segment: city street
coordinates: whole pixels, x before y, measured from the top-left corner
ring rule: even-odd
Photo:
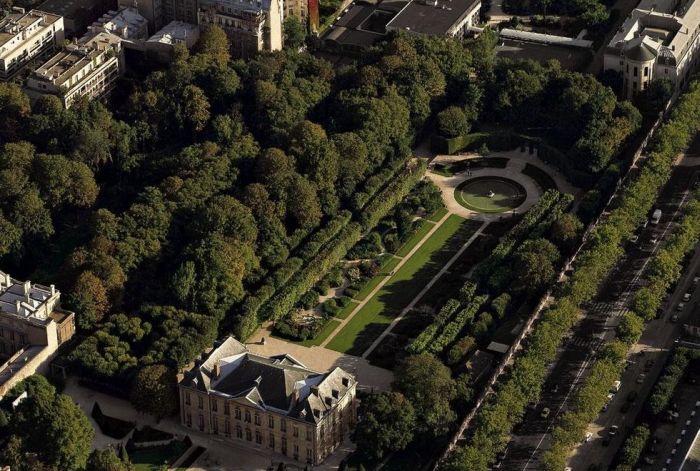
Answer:
[[[580,384],[584,380],[600,346],[614,337],[615,328],[632,303],[634,292],[641,286],[645,269],[672,230],[682,206],[686,201],[700,163],[694,157],[685,157],[673,171],[671,179],[662,192],[654,208],[662,209],[662,218],[658,225],[649,224],[638,231],[638,241],[629,243],[625,255],[603,286],[596,300],[585,309],[583,318],[565,341],[558,358],[551,369],[539,403],[530,407],[523,422],[514,430],[502,469],[515,470],[541,470],[539,462],[542,454],[549,446],[551,431],[560,416],[566,411]],[[671,316],[667,314],[661,319],[648,324],[643,338],[633,351],[652,350],[638,361],[638,355],[633,354],[630,358],[631,363],[624,375],[621,387],[606,410],[591,428],[593,436],[575,455],[570,466],[576,471],[587,469],[589,465],[598,463],[609,464],[625,433],[618,433],[605,449],[601,445],[610,425],[618,425],[623,432],[633,421],[643,402],[639,399],[624,414],[619,411],[632,390],[637,390],[640,398],[651,389],[655,378],[663,366],[662,356],[678,335],[679,324],[671,324],[668,320]],[[660,357],[651,366],[647,365],[646,358]],[[683,294],[675,293],[669,305],[675,307],[677,297]],[[693,266],[700,267],[700,255],[693,259]],[[645,367],[651,369],[640,378]]]

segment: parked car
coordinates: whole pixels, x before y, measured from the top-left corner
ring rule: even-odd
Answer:
[[[611,425],[610,430],[609,429],[608,434],[611,438],[612,437],[616,436],[619,430],[619,426],[615,425]]]
[[[692,279],[692,283],[694,284],[698,284],[700,281],[700,276],[696,276]]]
[[[559,385],[558,383],[556,384],[551,388],[551,392],[553,393],[557,393],[559,389]]]
[[[551,412],[549,408],[546,407],[542,409],[541,414],[540,413],[541,418],[545,419],[549,417],[550,413]]]
[[[642,384],[645,381],[646,375],[645,373],[641,373],[638,377],[636,381],[638,384]]]
[[[683,296],[683,298],[682,298],[684,302],[689,302],[692,296],[692,293],[690,292],[686,292]]]
[[[593,436],[593,433],[591,432],[587,432],[584,441],[586,442],[590,442]]]
[[[675,323],[677,323],[679,320],[679,316],[677,314],[673,314],[670,319],[670,322]]]
[[[638,242],[639,238],[640,237],[636,234],[635,234],[630,238],[630,242],[634,244],[636,244]]]
[[[685,304],[686,303],[682,302],[678,304],[676,308],[676,311],[680,312],[684,310],[685,306]]]
[[[638,392],[636,391],[632,391],[627,395],[626,400],[627,402],[634,403],[636,400],[638,396]]]

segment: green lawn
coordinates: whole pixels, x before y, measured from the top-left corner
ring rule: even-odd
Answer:
[[[356,301],[351,301],[348,305],[343,308],[335,317],[339,319],[344,319],[348,317],[352,311],[356,308],[359,303],[355,302]]]
[[[174,462],[187,451],[189,447],[182,441],[176,440],[167,445],[151,447],[132,450],[129,454],[130,461],[134,464],[136,471],[156,471],[160,469],[163,464],[169,464]]]
[[[307,347],[316,346],[320,345],[335,329],[341,322],[335,319],[330,319],[322,329],[318,333],[314,338],[308,339],[304,341],[299,342],[295,342]]]
[[[387,259],[381,264],[380,273],[369,280],[362,286],[360,290],[354,298],[355,300],[362,301],[366,298],[385,277],[400,263],[401,258],[392,257]]]
[[[435,275],[463,244],[482,224],[477,221],[469,221],[452,214],[377,293],[365,305],[328,344],[328,348],[341,352],[356,355],[362,354],[371,343],[384,331],[386,327]]]
[[[411,236],[399,249],[395,254],[399,257],[405,257],[423,238],[433,227],[434,223],[430,222],[427,220],[421,220],[417,228]]]

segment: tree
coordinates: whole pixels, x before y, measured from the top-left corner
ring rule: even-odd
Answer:
[[[617,328],[617,334],[619,339],[628,344],[633,344],[637,342],[641,336],[645,326],[644,319],[632,312],[626,312]]]
[[[230,46],[225,32],[219,26],[209,26],[202,32],[194,50],[199,54],[208,55],[212,60],[220,65],[226,65],[230,59]]]
[[[423,354],[408,356],[396,369],[394,386],[412,403],[416,413],[416,431],[435,437],[442,435],[448,432],[451,425],[456,419],[456,414],[452,409],[450,403],[456,394],[456,387],[449,368],[432,355]]]
[[[438,130],[439,134],[447,138],[452,138],[465,135],[469,132],[470,126],[465,113],[462,109],[456,106],[450,106],[437,114]]]
[[[577,240],[583,228],[583,225],[576,215],[569,213],[564,213],[556,219],[552,225],[551,231],[552,239],[561,249],[571,249]]]
[[[0,83],[0,143],[17,140],[31,112],[29,99],[19,86],[12,83]]]
[[[199,132],[203,130],[208,122],[210,117],[210,105],[207,97],[200,87],[193,85],[188,85],[184,90],[183,95],[184,109],[183,111],[185,120],[195,132]]]
[[[24,454],[29,453],[36,453],[39,460],[45,464],[65,471],[82,470],[86,466],[94,431],[89,421],[82,411],[68,396],[56,393],[55,389],[43,376],[33,375],[12,389],[9,396],[16,397],[22,390],[27,390],[27,397],[14,409],[10,433],[16,438],[15,442],[20,451],[22,461],[18,463],[10,461],[8,464],[14,469],[24,469]],[[49,442],[53,446],[46,446]]]
[[[116,454],[113,448],[109,447],[101,450],[94,450],[91,454],[88,460],[87,466],[85,471],[132,471],[135,469],[132,465],[121,460]]]
[[[545,239],[536,239],[526,241],[516,252],[513,263],[514,271],[514,286],[516,290],[531,294],[535,293],[549,285],[556,274],[554,264],[559,259],[560,255],[556,247],[550,242]]]
[[[83,271],[79,276],[72,291],[67,298],[67,305],[77,313],[77,325],[84,330],[90,329],[103,318],[109,308],[109,303],[106,290],[101,280],[94,275],[91,271]]]
[[[362,401],[358,415],[363,419],[357,425],[353,437],[358,449],[375,459],[381,459],[385,453],[404,449],[413,440],[413,430],[416,418],[413,406],[402,394],[393,392],[384,392],[370,395]]]
[[[300,49],[304,44],[306,36],[306,29],[299,19],[293,16],[289,16],[284,19],[283,27],[284,35],[284,46],[289,49],[296,50]]]
[[[156,364],[144,367],[137,374],[133,382],[130,395],[131,402],[138,411],[148,413],[156,417],[157,420],[173,415],[177,411],[178,401],[175,373],[163,365]]]

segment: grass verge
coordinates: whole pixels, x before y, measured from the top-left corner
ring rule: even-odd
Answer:
[[[392,257],[385,260],[380,269],[380,273],[369,280],[365,283],[357,294],[354,299],[358,301],[363,301],[376,287],[389,273],[391,273],[401,260],[400,258]]]
[[[404,244],[397,250],[396,255],[399,257],[405,257],[425,236],[432,228],[435,224],[427,220],[421,220],[417,228],[414,232]]]

